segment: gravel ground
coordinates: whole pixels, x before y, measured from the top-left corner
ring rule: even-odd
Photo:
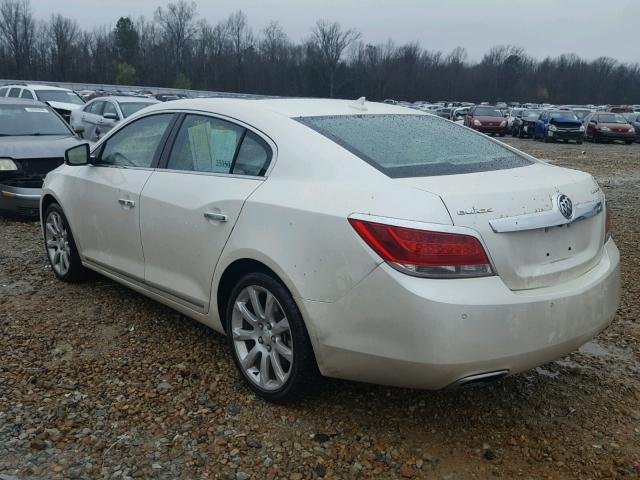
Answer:
[[[640,477],[640,246],[640,145],[552,145],[508,138],[507,142],[555,163],[592,172],[603,186],[613,210],[614,236],[622,252],[624,296],[617,316],[610,327],[576,353],[535,370],[481,388],[443,392],[405,390],[328,380],[319,392],[294,406],[273,406],[255,398],[240,382],[222,337],[171,310],[100,277],[81,285],[67,285],[55,280],[44,258],[38,224],[0,219],[0,451],[0,480],[19,478],[199,478],[257,479],[364,478],[589,478]]]

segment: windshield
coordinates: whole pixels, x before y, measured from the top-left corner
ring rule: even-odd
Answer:
[[[638,122],[639,117],[640,119],[640,114],[636,113],[628,113],[624,114],[624,117],[630,122]]]
[[[513,168],[529,165],[531,161],[485,136],[438,117],[429,115],[411,115],[385,114],[383,115],[357,115],[314,117],[302,117],[297,120],[317,131],[348,150],[391,178],[396,178],[447,175]]]
[[[128,117],[134,113],[144,108],[153,104],[152,102],[143,102],[139,103],[128,102],[124,103],[119,103],[120,107],[124,115],[124,117]]]
[[[600,114],[598,117],[598,121],[604,123],[628,123],[627,121],[622,115],[618,114]]]
[[[52,102],[69,103],[79,105],[83,105],[84,101],[78,95],[73,92],[64,90],[36,90],[35,92],[38,99],[43,102]]]
[[[71,133],[62,119],[61,119],[47,107],[12,105],[2,105],[0,108],[0,136],[11,136],[18,135],[22,136],[33,135],[70,135]]]
[[[536,110],[527,110],[523,112],[522,116],[525,117],[535,117],[537,118],[539,116],[540,112]]]
[[[558,112],[553,112],[550,114],[550,118],[553,119],[574,120],[578,120],[578,119],[574,112],[570,111],[562,111]]]
[[[479,116],[481,116],[502,117],[503,115],[501,112],[493,108],[487,107],[477,107],[475,111],[474,115]]]

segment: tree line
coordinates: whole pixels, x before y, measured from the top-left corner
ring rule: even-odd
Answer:
[[[308,35],[303,41],[293,42],[277,21],[271,21],[262,31],[254,32],[242,10],[214,23],[198,15],[196,3],[180,0],[156,9],[152,18],[121,17],[114,26],[84,28],[75,20],[55,13],[46,21],[36,20],[29,0],[0,0],[0,78],[152,86],[273,95],[355,98],[363,95],[372,100],[391,98],[402,100],[524,101],[563,104],[613,104],[640,103],[640,65],[619,62],[609,57],[587,60],[573,54],[537,59],[530,57],[523,48],[511,45],[494,46],[477,62],[469,61],[465,50],[459,47],[448,53],[426,49],[415,43],[397,45],[391,40],[376,44],[366,43],[358,31],[327,20],[320,20],[310,27]]]

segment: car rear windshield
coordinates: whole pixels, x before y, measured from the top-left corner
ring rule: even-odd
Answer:
[[[598,117],[598,121],[604,123],[628,123],[627,121],[622,115],[618,114],[600,114]]]
[[[70,135],[71,133],[62,119],[44,106],[2,105],[0,108],[0,136],[7,136],[50,135]]]
[[[481,116],[502,117],[503,115],[501,112],[493,108],[485,107],[477,107],[474,113],[474,115]]]
[[[60,90],[36,90],[36,94],[39,100],[43,102],[53,102],[68,103],[80,105],[84,105],[84,101],[75,93],[70,91]]]
[[[125,117],[128,117],[134,113],[144,108],[153,104],[152,102],[142,102],[138,103],[128,102],[120,103],[120,107]]]
[[[389,114],[373,115],[356,115],[309,117],[301,117],[296,120],[320,133],[351,152],[391,178],[399,178],[446,175],[515,168],[532,164],[530,160],[483,135],[438,117],[429,115]]]

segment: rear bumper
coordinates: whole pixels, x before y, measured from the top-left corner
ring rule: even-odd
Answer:
[[[517,292],[509,290],[498,276],[473,279],[439,280],[411,277],[382,264],[343,298],[335,303],[300,300],[314,343],[314,347],[320,370],[324,375],[352,380],[406,387],[436,389],[451,385],[467,376],[506,370],[511,374],[527,370],[556,359],[576,349],[606,327],[614,317],[620,296],[619,252],[614,243],[609,240],[598,265],[582,276],[561,285]]]
[[[39,217],[39,207],[42,191],[40,188],[23,188],[0,184],[0,211],[8,212],[17,215],[29,217]]]

